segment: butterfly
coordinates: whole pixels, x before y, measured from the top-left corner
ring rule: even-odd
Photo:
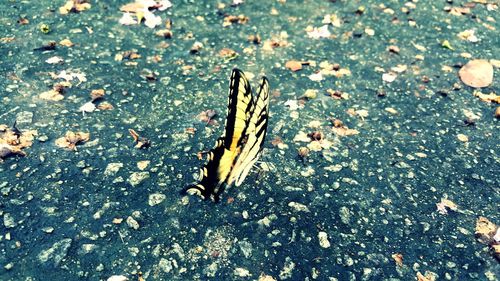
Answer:
[[[208,152],[208,162],[200,169],[200,181],[183,189],[183,193],[200,196],[204,199],[209,199],[218,202],[225,187],[234,183],[237,186],[241,185],[254,164],[258,159],[262,151],[268,125],[269,89],[269,83],[266,77],[262,77],[256,96],[252,91],[250,84],[242,71],[238,69],[233,69],[230,80],[227,114],[223,135],[217,139],[215,147]]]

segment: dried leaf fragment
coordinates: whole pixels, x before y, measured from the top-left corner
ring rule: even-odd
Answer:
[[[219,51],[219,56],[227,60],[231,60],[236,58],[237,56],[238,58],[238,53],[235,51],[229,48],[224,48]]]
[[[201,121],[211,125],[215,125],[216,124],[216,120],[212,119],[216,116],[217,116],[217,112],[214,110],[209,109],[204,111],[203,111],[199,114],[198,114],[197,118]]]
[[[140,136],[135,130],[131,129],[129,129],[129,132],[133,139],[135,143],[135,148],[140,149],[144,148],[148,148],[151,144],[150,140],[146,138]]]
[[[34,137],[37,133],[35,130],[31,130],[21,131],[17,128],[15,122],[12,127],[2,124],[0,124],[0,162],[4,159],[8,157],[17,155],[21,156],[25,156],[26,154],[23,149],[31,146],[33,141]]]
[[[90,94],[92,101],[92,102],[99,99],[103,98],[105,94],[105,90],[103,89],[96,89],[92,90]]]
[[[473,95],[476,97],[477,97],[483,101],[487,102],[500,103],[500,96],[493,93],[488,94],[484,94],[479,91],[474,91]]]
[[[79,132],[67,131],[64,137],[58,138],[55,142],[56,146],[63,148],[66,148],[72,150],[76,150],[76,146],[82,144],[86,142],[90,139],[90,135],[89,133]]]
[[[476,222],[475,235],[479,242],[483,244],[489,245],[493,251],[493,255],[500,261],[500,227],[486,218],[484,217],[479,217]]]
[[[360,134],[358,130],[348,128],[341,120],[337,119],[331,119],[332,125],[333,125],[332,130],[334,133],[340,136],[348,136]]]
[[[66,47],[72,47],[74,44],[68,39],[64,39],[60,41],[59,44]]]
[[[57,101],[64,99],[64,97],[61,92],[54,89],[50,89],[52,90],[46,91],[44,92],[39,95],[39,98],[46,100]]]
[[[286,62],[285,67],[295,72],[301,70],[303,65],[307,65],[309,63],[307,62],[292,60],[291,60]]]
[[[108,102],[104,101],[105,102],[102,102],[97,105],[97,109],[102,110],[112,110],[114,108],[112,104]]]
[[[443,214],[447,214],[449,209],[453,211],[457,211],[458,210],[458,206],[455,203],[448,199],[444,198],[442,198],[440,202],[436,204],[437,210],[439,213]]]

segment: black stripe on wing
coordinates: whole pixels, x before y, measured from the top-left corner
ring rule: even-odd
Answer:
[[[217,202],[219,201],[219,194],[225,189],[220,184],[224,180],[219,178],[218,168],[223,154],[225,150],[224,145],[224,140],[221,138],[219,138],[216,143],[216,147],[209,151],[208,155],[208,161],[201,169],[202,178],[198,183],[185,187],[180,194],[200,195],[205,201],[210,198]]]
[[[223,136],[226,148],[236,147],[235,140],[239,143],[244,134],[253,104],[252,94],[250,85],[243,72],[238,69],[233,69],[230,81],[227,115],[225,126],[225,131]]]

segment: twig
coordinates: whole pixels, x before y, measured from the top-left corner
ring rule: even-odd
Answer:
[[[6,112],[1,115],[0,114],[0,118],[5,116],[12,112],[13,112],[19,109],[19,106],[17,106],[12,109]]]

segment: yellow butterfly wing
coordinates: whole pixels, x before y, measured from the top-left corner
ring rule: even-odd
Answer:
[[[208,161],[201,170],[201,178],[199,183],[187,187],[182,191],[185,193],[199,195],[205,199],[211,198],[215,201],[219,201],[219,195],[223,190],[231,173],[235,162],[242,149],[242,145],[246,139],[245,137],[253,107],[254,108],[251,88],[248,81],[241,70],[234,69],[231,76],[227,112],[224,134],[217,140],[216,145],[208,154]]]
[[[245,141],[242,145],[241,151],[233,167],[227,183],[229,186],[234,181],[236,186],[239,186],[244,180],[255,163],[258,159],[262,151],[267,130],[268,120],[269,90],[269,84],[267,79],[263,77],[258,93],[254,100],[247,126],[245,133]]]

